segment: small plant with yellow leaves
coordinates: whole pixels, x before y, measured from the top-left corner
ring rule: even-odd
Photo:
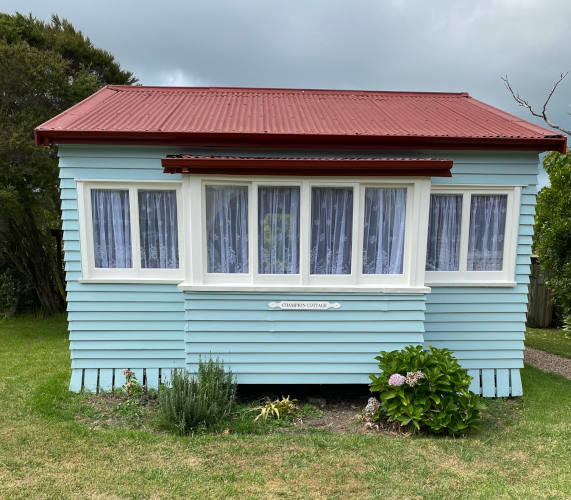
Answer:
[[[291,400],[289,396],[280,398],[273,401],[268,397],[264,399],[261,405],[251,410],[260,412],[255,418],[254,422],[261,420],[265,422],[269,419],[279,420],[283,417],[288,416],[294,416],[299,413],[300,409],[295,398]]]

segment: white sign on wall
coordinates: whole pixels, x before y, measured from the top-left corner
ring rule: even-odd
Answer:
[[[341,307],[341,304],[337,302],[332,303],[327,301],[281,301],[279,302],[269,302],[268,305],[269,307],[274,309],[289,310],[320,310],[337,309]]]

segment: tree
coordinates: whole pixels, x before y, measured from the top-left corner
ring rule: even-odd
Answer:
[[[560,73],[560,77],[555,81],[544,102],[541,112],[536,111],[531,104],[516,91],[512,87],[507,76],[503,77],[502,78],[507,89],[511,94],[513,98],[518,105],[527,109],[534,116],[541,119],[549,126],[563,132],[568,135],[571,135],[571,129],[567,129],[552,122],[550,120],[547,115],[547,107],[552,97],[560,83],[567,77],[568,72]],[[571,112],[567,114],[571,116]]]
[[[90,40],[68,22],[54,15],[49,23],[19,13],[11,15],[0,13],[0,274],[0,291],[3,279],[17,284],[16,289],[20,303],[35,303],[47,315],[63,309],[65,297],[58,243],[54,236],[61,227],[56,146],[36,148],[33,141],[33,130],[38,125],[88,96],[106,84],[132,84],[137,82],[132,73],[123,71],[110,53],[94,47]]]
[[[571,155],[569,151],[565,154],[553,152],[546,155],[543,162],[543,166],[550,178],[550,186],[543,188],[538,195],[536,213],[533,250],[538,254],[540,264],[547,276],[547,283],[552,289],[554,302],[561,307],[566,327],[571,331]],[[501,78],[517,104],[527,109],[534,116],[540,118],[549,126],[571,136],[571,130],[554,123],[548,118],[547,108],[551,98],[560,84],[567,76],[569,72],[563,72],[553,84],[551,89],[548,93],[540,113],[533,106],[516,91],[512,87],[507,76]]]
[[[545,156],[543,163],[544,168],[549,175],[550,186],[543,188],[538,196],[535,227],[534,250],[538,255],[540,263],[548,277],[548,284],[552,288],[554,301],[561,307],[568,329],[571,325],[571,152],[564,154],[552,152]]]

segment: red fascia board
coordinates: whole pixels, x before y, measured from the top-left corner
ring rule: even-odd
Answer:
[[[539,138],[497,137],[479,138],[471,137],[429,136],[373,136],[369,135],[283,134],[215,133],[175,133],[135,131],[84,131],[35,129],[35,141],[37,146],[55,143],[68,144],[146,145],[210,146],[249,147],[304,147],[317,148],[333,146],[343,147],[384,148],[446,149],[457,150],[493,150],[550,151],[566,152],[566,138],[562,136]]]
[[[428,159],[344,159],[329,158],[325,159],[315,158],[272,158],[208,157],[168,157],[161,160],[164,173],[210,174],[237,175],[273,175],[296,176],[415,176],[438,177],[451,177],[452,160]]]

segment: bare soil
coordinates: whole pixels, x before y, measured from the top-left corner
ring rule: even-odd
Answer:
[[[349,433],[362,433],[366,431],[365,425],[361,420],[361,409],[365,406],[366,402],[360,408],[353,403],[355,402],[345,401],[319,407],[323,413],[321,417],[317,417],[305,419],[301,419],[294,421],[293,426],[299,429],[305,429],[314,428],[331,431],[336,434]]]

